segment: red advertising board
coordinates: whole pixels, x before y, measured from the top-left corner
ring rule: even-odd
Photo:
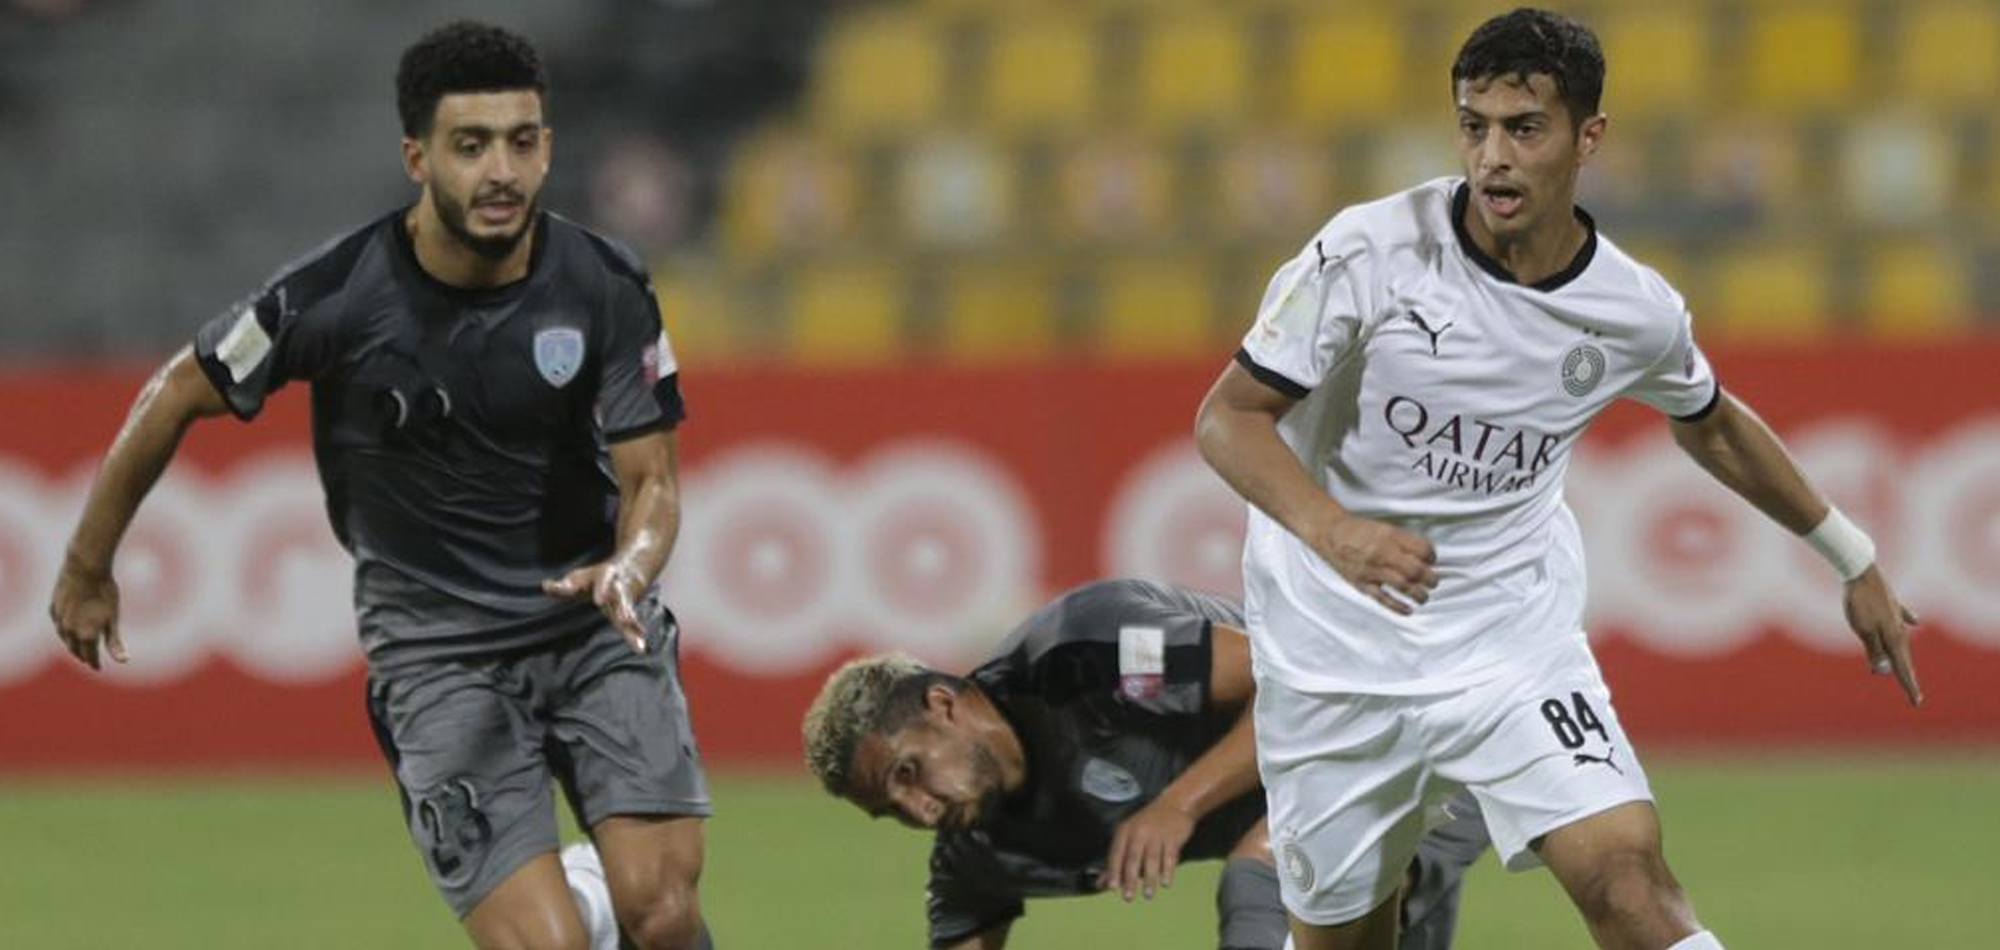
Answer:
[[[1130,573],[1234,592],[1244,510],[1195,458],[1189,436],[1194,408],[1220,362],[1192,364],[1037,363],[1012,366],[823,370],[762,366],[686,373],[692,420],[682,431],[686,521],[666,586],[683,622],[685,673],[706,755],[717,763],[796,760],[798,717],[827,669],[857,652],[904,648],[941,665],[968,664],[1043,597],[1091,577]],[[1723,378],[1785,436],[1815,479],[1875,534],[1906,599],[1923,615],[1917,661],[1930,702],[1910,711],[1887,680],[1870,677],[1839,616],[1838,585],[1803,547],[1720,490],[1674,450],[1656,416],[1632,404],[1607,412],[1578,450],[1568,487],[1592,557],[1590,626],[1627,727],[1650,743],[2000,742],[2000,469],[2000,392],[1988,380],[2000,343],[1741,350],[1712,353]],[[329,764],[371,761],[344,559],[327,531],[309,456],[305,392],[287,392],[252,426],[224,420],[198,426],[136,525],[119,564],[132,664],[107,675],[86,672],[62,655],[46,618],[46,595],[93,464],[144,377],[132,367],[64,367],[0,375],[0,768]]]

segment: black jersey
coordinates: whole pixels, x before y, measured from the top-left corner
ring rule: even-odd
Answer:
[[[1039,610],[1012,633],[994,656],[969,677],[989,696],[1020,737],[1028,760],[1026,786],[1005,800],[998,814],[979,828],[936,835],[927,900],[931,943],[945,945],[1022,915],[1024,897],[1091,893],[1118,824],[1148,804],[1233,726],[1242,710],[1217,710],[1209,698],[1212,623],[1242,626],[1241,611],[1225,600],[1174,587],[1130,580],[1111,580],[1074,589]],[[1182,852],[1183,860],[1224,857],[1265,813],[1264,796],[1258,788],[1217,809],[1200,820]]]
[[[442,284],[420,268],[400,211],[334,241],[286,268],[249,300],[203,326],[194,345],[200,364],[235,414],[247,420],[259,412],[267,396],[294,379],[311,383],[314,449],[334,534],[355,559],[355,594],[362,644],[376,669],[412,661],[510,650],[555,641],[603,622],[595,605],[551,599],[540,591],[541,581],[607,556],[614,550],[618,495],[607,444],[675,425],[684,417],[673,360],[646,272],[628,250],[548,212],[536,217],[531,264],[524,279],[499,288],[465,289]]]

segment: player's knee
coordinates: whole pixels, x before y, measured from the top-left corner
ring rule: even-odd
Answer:
[[[692,885],[679,885],[662,888],[642,906],[620,915],[625,937],[641,950],[700,950],[708,945],[705,939],[697,893]]]
[[[1684,894],[1659,852],[1648,849],[1631,849],[1606,854],[1574,896],[1580,910],[1593,923],[1619,931],[1651,931],[1675,921],[1693,920]]]

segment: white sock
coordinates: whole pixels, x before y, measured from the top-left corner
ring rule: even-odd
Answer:
[[[590,842],[578,842],[563,848],[560,857],[571,893],[585,927],[590,950],[619,950],[619,932],[599,854]]]
[[[1709,931],[1703,930],[1684,938],[1671,946],[1666,950],[1725,950],[1720,941]]]

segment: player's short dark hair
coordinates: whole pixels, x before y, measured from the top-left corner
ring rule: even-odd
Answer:
[[[808,767],[831,795],[844,797],[851,792],[851,771],[855,752],[862,740],[871,735],[892,736],[916,723],[926,711],[926,694],[931,686],[943,684],[961,693],[973,688],[969,680],[933,669],[902,653],[893,653],[851,661],[830,675],[806,714],[802,730]]]
[[[1476,28],[1458,53],[1451,72],[1454,97],[1460,82],[1509,77],[1525,82],[1534,73],[1549,75],[1570,113],[1575,126],[1598,114],[1605,74],[1605,61],[1598,38],[1590,29],[1574,19],[1550,11],[1523,7],[1491,18]]]
[[[447,94],[531,90],[546,98],[547,80],[540,57],[531,43],[522,36],[492,25],[462,19],[434,29],[404,51],[396,74],[397,106],[404,134],[419,140],[430,133],[438,102]]]

